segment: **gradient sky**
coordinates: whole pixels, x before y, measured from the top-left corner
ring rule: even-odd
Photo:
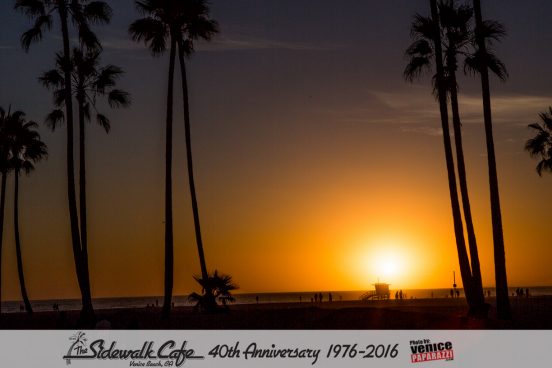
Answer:
[[[403,82],[404,51],[410,43],[409,28],[414,13],[428,14],[427,0],[359,1],[295,0],[212,0],[212,15],[221,25],[221,33],[211,44],[199,44],[189,66],[196,181],[208,267],[233,275],[242,292],[368,289],[379,278],[397,288],[451,287],[453,270],[458,270],[438,109],[426,78],[412,85]],[[108,136],[96,125],[89,130],[89,200],[90,262],[93,296],[100,297],[163,294],[164,110],[167,58],[152,59],[142,45],[132,43],[127,36],[127,25],[139,16],[130,1],[110,1],[115,13],[111,26],[95,27],[104,44],[103,62],[119,65],[127,72],[119,85],[133,94],[132,108],[109,112],[113,130]],[[535,163],[522,149],[530,134],[526,124],[538,121],[538,114],[552,104],[550,0],[484,1],[483,15],[504,22],[509,35],[496,50],[511,72],[507,84],[492,80],[496,145],[510,286],[552,285],[550,207],[552,200],[552,176],[537,177]],[[70,244],[65,181],[64,131],[51,133],[42,124],[40,131],[51,152],[48,161],[39,164],[34,174],[21,180],[21,234],[27,286],[31,299],[79,297]],[[38,84],[36,77],[53,66],[53,53],[62,47],[57,27],[27,54],[19,47],[19,35],[30,26],[26,17],[12,10],[13,1],[0,2],[0,106],[24,110],[31,119],[41,122],[52,107],[50,94]],[[494,278],[484,135],[478,80],[462,76],[460,93],[469,184],[485,285],[494,285]],[[175,246],[175,295],[199,289],[191,277],[199,271],[187,181],[180,95],[177,91],[174,174]],[[10,184],[6,212],[2,277],[2,299],[19,299],[12,225],[12,188]]]

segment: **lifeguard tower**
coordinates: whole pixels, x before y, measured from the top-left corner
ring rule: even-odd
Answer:
[[[386,300],[390,299],[390,292],[389,288],[390,284],[377,282],[379,283],[377,283],[373,284],[376,290],[372,290],[367,292],[360,297],[361,300]]]

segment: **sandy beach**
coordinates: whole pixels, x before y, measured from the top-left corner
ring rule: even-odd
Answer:
[[[367,302],[359,301],[328,302],[322,303],[284,303],[231,305],[229,310],[211,314],[196,313],[189,307],[176,307],[169,320],[161,319],[160,308],[149,307],[145,308],[101,310],[96,311],[98,328],[127,329],[329,329],[333,330],[338,329],[552,329],[552,295],[527,298],[511,298],[513,319],[509,321],[501,321],[496,318],[493,298],[488,299],[491,309],[489,319],[481,320],[466,317],[467,306],[464,299],[423,299],[376,301]],[[18,313],[3,314],[1,318],[0,329],[74,329],[83,328],[78,321],[79,311],[62,311],[60,312],[40,312],[29,315]]]

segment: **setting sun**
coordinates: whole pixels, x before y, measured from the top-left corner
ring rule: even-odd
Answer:
[[[376,260],[376,268],[378,273],[385,277],[392,277],[400,273],[401,268],[400,261],[395,255],[389,254],[382,254],[379,259]]]
[[[419,263],[412,263],[412,254],[419,245],[415,238],[409,239],[406,236],[381,234],[359,242],[352,253],[349,264],[353,266],[348,270],[352,274],[356,274],[365,288],[370,284],[381,282],[389,283],[395,287],[402,288],[416,280],[420,277]]]
[[[406,246],[401,243],[386,241],[379,245],[375,246],[368,252],[367,259],[367,265],[371,271],[371,274],[375,275],[379,281],[386,282],[396,282],[408,278],[408,266],[407,261],[405,258]]]

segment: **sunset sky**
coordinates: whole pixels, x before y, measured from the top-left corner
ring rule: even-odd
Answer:
[[[242,292],[369,289],[379,279],[401,289],[451,287],[453,270],[459,274],[438,109],[427,77],[410,85],[402,79],[412,15],[429,13],[428,0],[355,1],[303,0],[212,0],[212,15],[220,24],[221,32],[210,44],[198,43],[197,52],[189,62],[193,144],[197,189],[208,268],[233,275]],[[129,40],[127,26],[139,16],[130,0],[110,2],[115,13],[111,25],[95,28],[104,46],[103,62],[122,66],[126,72],[119,85],[132,94],[133,104],[128,110],[108,111],[113,127],[108,136],[97,126],[90,126],[88,146],[89,243],[92,292],[94,297],[159,295],[163,293],[164,245],[164,123],[168,56],[153,59],[144,47]],[[550,23],[552,1],[482,0],[484,17],[502,21],[509,36],[495,49],[511,74],[506,84],[492,79],[495,138],[502,207],[509,286],[552,285],[551,174],[540,178],[535,171],[536,162],[522,149],[530,134],[527,124],[538,121],[538,114],[552,105],[552,27]],[[51,133],[42,123],[39,131],[50,149],[49,159],[37,165],[36,173],[21,179],[21,233],[27,288],[31,299],[79,297],[70,242],[65,171],[65,129]],[[19,37],[30,25],[28,18],[12,10],[13,1],[1,1],[0,6],[0,107],[25,110],[29,118],[41,123],[52,106],[51,94],[39,85],[36,77],[53,66],[54,53],[62,47],[57,26],[26,54],[20,47]],[[459,83],[468,179],[480,251],[484,286],[494,286],[494,273],[485,144],[479,83],[475,78],[461,76]],[[174,196],[175,251],[175,295],[199,291],[191,275],[199,273],[186,170],[179,76],[175,104]],[[2,299],[19,299],[13,235],[12,180],[10,176],[3,248]]]

